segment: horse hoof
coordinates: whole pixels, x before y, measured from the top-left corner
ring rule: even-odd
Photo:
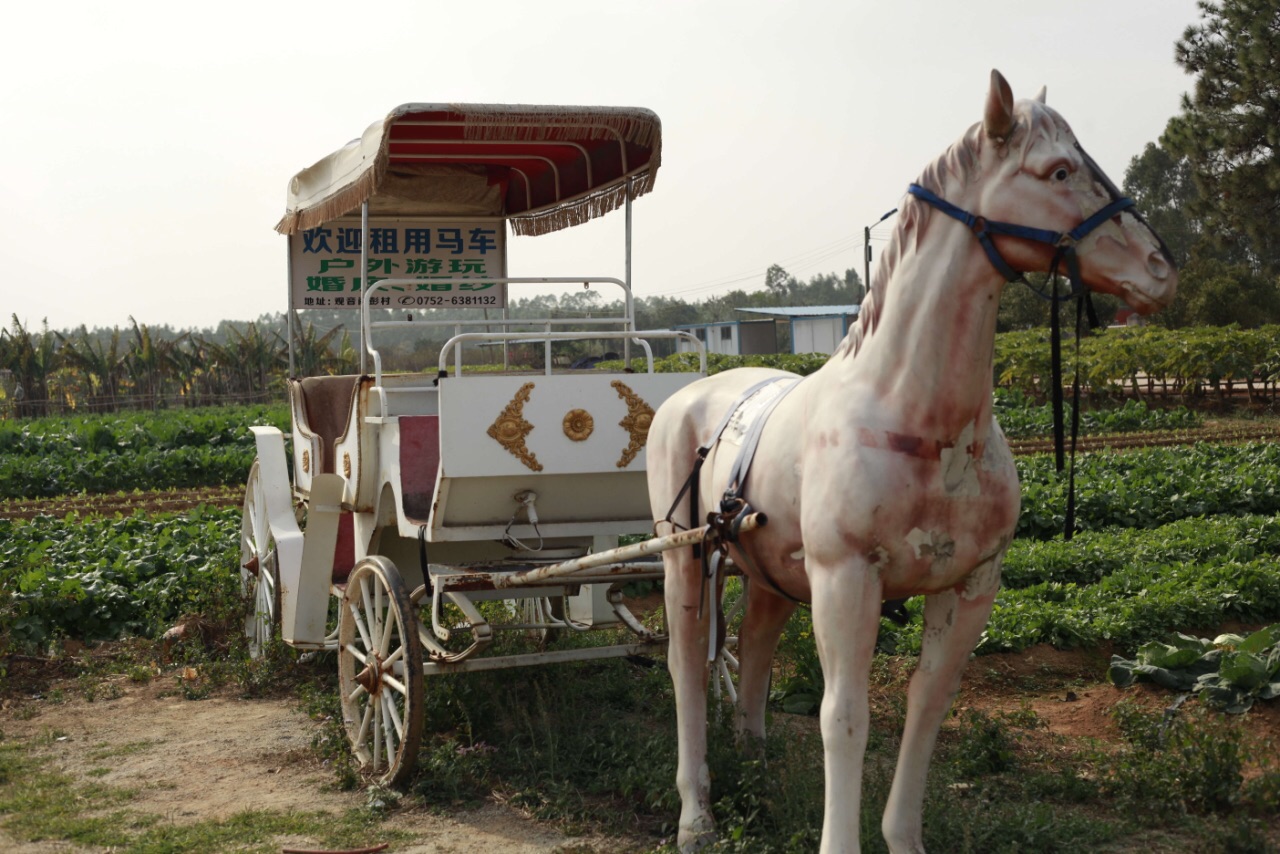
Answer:
[[[714,829],[704,829],[694,830],[681,830],[678,836],[678,849],[681,854],[693,854],[716,842],[717,836]]]

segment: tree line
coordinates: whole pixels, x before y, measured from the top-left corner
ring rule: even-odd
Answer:
[[[1179,294],[1173,305],[1151,319],[1155,323],[1172,328],[1237,324],[1247,328],[1280,322],[1280,61],[1280,0],[1201,0],[1201,21],[1188,26],[1174,48],[1174,61],[1195,78],[1192,90],[1183,96],[1179,114],[1170,118],[1159,140],[1150,142],[1127,166],[1123,189],[1165,241],[1180,271]],[[1023,289],[1010,289],[1002,302],[1002,330],[1043,325],[1048,312],[1041,302]]]
[[[292,371],[290,366],[289,325],[285,314],[270,314],[248,322],[223,322],[214,330],[182,330],[142,324],[131,318],[128,328],[52,330],[45,324],[35,330],[14,315],[8,328],[0,328],[0,416],[32,417],[75,411],[109,412],[128,409],[258,402],[282,398],[285,377],[356,373],[359,367],[358,313],[320,310],[298,314],[293,330]],[[637,328],[653,329],[733,319],[737,308],[855,303],[861,299],[862,285],[856,271],[820,274],[803,283],[776,265],[766,273],[766,288],[756,291],[737,290],[696,304],[669,297],[636,298]],[[512,300],[509,315],[515,318],[582,318],[624,315],[622,302],[603,303],[597,290]],[[397,331],[378,337],[385,370],[432,370],[451,328]],[[443,312],[432,316],[439,319],[476,318],[475,313]],[[586,345],[569,344],[565,351],[582,350]],[[479,356],[497,358],[492,350]]]

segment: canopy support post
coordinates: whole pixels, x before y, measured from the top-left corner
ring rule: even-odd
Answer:
[[[294,346],[296,314],[293,302],[293,282],[294,278],[292,244],[295,236],[289,236],[286,240],[287,293],[286,298],[286,329],[288,337],[288,368],[290,377],[296,377],[295,367]]]
[[[635,318],[632,291],[632,180],[629,176],[626,181],[625,196],[625,270],[624,277],[626,285],[626,332],[635,333]],[[631,338],[628,334],[623,341],[623,354],[624,366],[629,367],[631,358]]]
[[[360,299],[361,315],[359,349],[360,355],[360,374],[364,376],[366,369],[366,350],[368,343],[367,331],[369,322],[368,285],[369,211],[368,200],[361,204],[361,269],[359,278],[360,284]]]

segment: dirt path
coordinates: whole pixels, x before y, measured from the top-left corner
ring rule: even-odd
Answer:
[[[75,779],[137,789],[128,809],[178,824],[226,818],[247,810],[343,813],[366,804],[367,793],[337,791],[334,773],[323,766],[310,746],[321,725],[307,718],[294,698],[244,699],[232,692],[199,700],[184,699],[171,673],[141,685],[118,675],[96,684],[92,703],[76,679],[31,682],[38,687],[12,693],[0,703],[0,731],[6,743],[28,742]],[[1108,655],[1102,650],[1059,651],[1039,645],[1021,653],[983,656],[970,663],[945,734],[968,708],[994,714],[1033,710],[1041,725],[1023,736],[1041,752],[1063,750],[1062,740],[1117,744],[1121,737],[1111,712],[1126,699],[1154,711],[1169,705],[1176,695],[1147,685],[1122,692],[1100,680]],[[410,841],[394,843],[396,854],[468,854],[477,850],[497,854],[608,854],[653,850],[657,839],[567,837],[554,826],[533,821],[507,805],[491,802],[479,808],[448,807],[447,814],[421,806],[403,806],[371,830],[367,845],[379,844],[379,828],[410,834]],[[1280,744],[1280,703],[1260,703],[1246,716],[1233,720],[1258,743]],[[910,670],[905,658],[891,665],[900,670],[872,689],[872,713],[892,717]],[[102,850],[57,843],[18,844],[0,831],[0,852],[97,852]],[[281,846],[323,848],[316,838],[277,839]],[[817,726],[815,718],[796,718],[794,725]]]
[[[366,793],[337,791],[334,774],[322,767],[309,746],[320,725],[308,719],[291,699],[247,700],[230,694],[194,701],[182,698],[170,677],[139,685],[121,675],[98,685],[93,703],[86,700],[74,681],[52,686],[45,696],[8,698],[0,709],[0,727],[7,742],[30,741],[75,779],[138,789],[138,796],[127,805],[130,810],[157,815],[175,824],[226,818],[244,810],[323,811],[336,815],[365,804]],[[493,802],[477,809],[456,809],[446,816],[414,808],[399,809],[384,826],[412,834],[412,843],[397,843],[392,850],[417,854],[462,854],[479,851],[508,854],[615,852],[638,848],[636,840],[568,837],[505,806]],[[101,850],[58,843],[19,844],[0,833],[0,851],[81,852]],[[281,839],[281,846],[318,848],[316,839]],[[367,844],[380,843],[375,827]]]

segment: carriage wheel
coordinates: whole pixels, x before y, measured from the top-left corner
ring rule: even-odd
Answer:
[[[746,607],[747,598],[750,592],[749,579],[745,575],[737,576],[739,586],[738,595],[732,605],[725,610],[725,645],[719,651],[711,666],[711,676],[714,695],[718,698],[722,696],[732,705],[737,705],[737,678],[739,670],[738,649],[738,637]]]
[[[421,739],[423,692],[422,654],[417,633],[417,620],[399,572],[388,559],[376,556],[360,561],[349,576],[339,619],[339,689],[345,729],[355,755],[363,770],[377,778],[378,782],[393,786],[404,782],[415,763]]]
[[[244,629],[251,658],[259,658],[279,629],[281,608],[278,564],[275,543],[271,533],[259,463],[255,459],[249,474],[243,508],[240,570],[243,592],[249,603],[244,623]]]

